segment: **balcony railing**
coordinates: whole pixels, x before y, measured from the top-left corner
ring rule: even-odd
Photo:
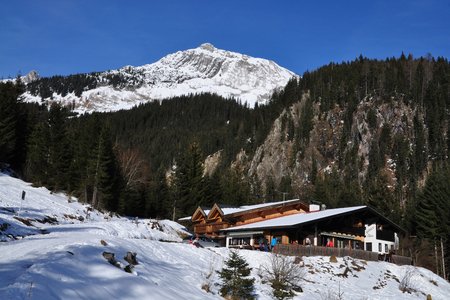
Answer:
[[[357,249],[341,248],[330,247],[312,246],[307,246],[292,244],[286,245],[280,244],[275,246],[273,252],[285,255],[296,256],[329,256],[333,255],[337,257],[341,257],[348,256],[359,259],[370,261],[375,261],[382,260],[389,261],[396,264],[401,265],[410,265],[412,261],[410,257],[406,257],[395,255],[390,255],[380,256],[378,253],[374,252]]]

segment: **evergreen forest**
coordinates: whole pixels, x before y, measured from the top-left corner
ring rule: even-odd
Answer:
[[[281,91],[275,92],[268,104],[251,108],[234,99],[227,99],[211,94],[188,95],[139,105],[130,110],[107,113],[94,113],[79,116],[56,103],[23,103],[20,95],[27,91],[45,98],[56,90],[80,95],[84,88],[99,85],[94,73],[43,78],[27,85],[18,80],[0,82],[0,167],[38,186],[44,186],[54,191],[63,191],[98,208],[130,216],[177,219],[191,214],[199,206],[210,206],[215,202],[232,205],[243,205],[281,199],[285,196],[323,203],[330,208],[361,204],[370,205],[405,228],[410,238],[405,239],[413,256],[424,265],[433,265],[439,271],[439,263],[432,258],[437,254],[425,249],[440,249],[448,254],[450,250],[450,88],[450,65],[447,59],[433,56],[414,58],[403,54],[399,57],[377,60],[360,57],[350,62],[332,63],[293,79]],[[273,130],[276,122],[280,123],[280,144],[290,144],[289,174],[277,174],[278,178],[256,176],[250,171],[250,163]],[[339,116],[339,134],[328,137],[317,135],[321,123],[333,121],[334,116]],[[396,123],[382,117],[381,107],[395,107],[401,121]],[[206,169],[205,158],[217,157],[214,168]],[[362,119],[358,119],[361,103],[370,103]],[[125,78],[107,78],[119,88]],[[366,156],[358,152],[362,144],[369,145]],[[297,177],[302,176],[297,169],[308,175],[301,182]],[[290,113],[302,103],[298,114]],[[363,123],[368,128],[361,131],[356,130]],[[332,141],[333,147],[326,147],[326,139]],[[244,153],[247,160],[237,159]]]

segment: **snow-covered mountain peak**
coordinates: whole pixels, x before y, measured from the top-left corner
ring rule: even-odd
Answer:
[[[33,70],[26,75],[21,77],[22,81],[26,84],[27,84],[34,81],[39,79],[40,77],[37,71]]]
[[[204,43],[200,45],[199,48],[209,51],[213,52],[213,51],[217,49],[210,43]]]
[[[37,80],[41,77],[40,76],[37,71],[33,70],[27,74],[23,76],[20,76],[20,80],[24,83],[27,84]],[[1,82],[12,82],[16,80],[16,78],[9,78],[1,80],[0,81]]]
[[[252,107],[256,104],[265,104],[275,90],[283,88],[291,78],[298,75],[267,59],[257,58],[234,52],[219,49],[209,43],[205,43],[196,48],[179,51],[168,55],[153,63],[135,67],[131,66],[126,66],[119,69],[86,76],[95,76],[95,83],[85,87],[78,94],[69,90],[66,94],[53,89],[50,97],[43,97],[48,101],[57,101],[67,105],[75,105],[74,110],[80,112],[103,111],[113,111],[121,109],[127,109],[144,102],[191,94],[206,93],[214,93],[227,98],[236,98]],[[24,96],[27,101],[40,101],[42,97],[39,93],[40,89],[35,89],[33,93],[31,89]]]

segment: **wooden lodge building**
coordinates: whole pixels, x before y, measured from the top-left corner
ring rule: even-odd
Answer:
[[[368,206],[359,206],[330,209],[324,209],[317,205],[309,205],[297,199],[292,200],[237,207],[231,207],[215,204],[210,210],[198,207],[192,216],[180,219],[180,221],[190,221],[195,234],[207,236],[220,242],[223,246],[254,249],[269,245],[276,237],[278,245],[285,245],[296,244],[301,245],[324,246],[328,245],[336,248],[359,249],[384,254],[398,249],[398,234],[405,231],[402,228]]]

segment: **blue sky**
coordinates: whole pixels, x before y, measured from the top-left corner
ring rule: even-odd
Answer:
[[[0,9],[0,77],[16,76],[35,69],[43,76],[61,75],[113,69],[128,65],[140,65],[153,62],[170,53],[196,47],[205,42],[209,42],[219,48],[273,60],[282,66],[300,74],[307,70],[312,70],[332,61],[337,62],[351,60],[362,54],[370,58],[398,57],[403,51],[417,57],[428,54],[450,58],[450,0],[370,1],[302,1],[230,0],[226,1],[186,0],[173,1],[115,0],[16,0],[2,2]]]

